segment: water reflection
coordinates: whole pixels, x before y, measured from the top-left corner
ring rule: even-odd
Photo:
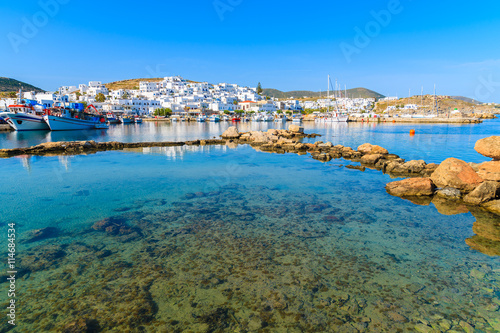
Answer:
[[[303,123],[306,132],[315,132],[323,135],[318,140],[355,147],[367,142],[385,147],[391,152],[399,155],[406,159],[424,159],[427,163],[440,162],[448,157],[456,157],[471,162],[482,162],[488,160],[474,151],[474,145],[477,140],[492,135],[496,135],[500,119],[486,121],[482,124],[463,125],[457,124],[404,124],[382,123],[321,123],[307,122]],[[190,122],[176,122],[172,123],[155,121],[139,124],[119,125],[111,125],[108,130],[69,131],[57,132],[38,131],[28,132],[8,132],[0,133],[0,149],[30,146],[49,141],[65,141],[84,140],[107,141],[135,142],[154,141],[183,141],[218,137],[230,126],[237,126],[240,132],[259,130],[266,131],[271,128],[284,129],[289,127],[291,123],[257,122],[245,122],[234,124],[230,122],[206,123]],[[411,138],[409,134],[410,129],[415,129],[417,134]]]

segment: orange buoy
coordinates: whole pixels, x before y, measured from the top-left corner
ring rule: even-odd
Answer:
[[[397,121],[393,120],[391,121],[394,123]]]
[[[416,135],[415,134],[415,130],[413,129],[411,130],[410,131],[410,136]]]

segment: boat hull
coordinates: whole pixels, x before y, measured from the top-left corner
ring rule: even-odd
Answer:
[[[43,117],[43,118],[48,125],[52,131],[82,130],[95,129],[99,128],[100,129],[104,129],[108,128],[107,124],[94,121],[78,119],[61,117],[47,115]]]
[[[0,115],[14,130],[19,131],[26,131],[47,130],[51,130],[45,121],[44,121],[42,116],[33,115],[24,113],[20,113],[2,112]]]

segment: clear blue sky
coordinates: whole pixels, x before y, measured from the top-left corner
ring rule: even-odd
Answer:
[[[61,85],[74,85],[92,80],[107,82],[131,78],[156,77],[179,75],[189,79],[214,83],[225,82],[254,86],[260,81],[263,86],[283,90],[326,90],[328,73],[348,88],[365,87],[387,95],[407,96],[411,88],[411,94],[419,94],[423,85],[425,93],[432,93],[435,82],[439,94],[462,95],[488,102],[500,102],[500,18],[500,3],[496,1],[469,2],[416,0],[364,1],[267,1],[257,0],[125,1],[28,0],[24,1],[1,1],[0,6],[1,34],[0,75],[28,82],[48,90],[54,90]],[[388,12],[377,21],[373,13]],[[370,35],[364,39],[355,37],[361,33]]]

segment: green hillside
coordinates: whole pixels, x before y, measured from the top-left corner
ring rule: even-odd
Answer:
[[[28,91],[42,92],[45,91],[41,89],[32,85],[13,79],[4,77],[0,77],[0,92],[17,92],[21,87],[25,92]]]
[[[326,97],[327,92],[300,91],[291,91],[285,92],[275,89],[263,89],[262,95],[282,99],[291,98],[291,97],[299,99],[302,98],[313,98]],[[385,97],[385,96],[374,91],[364,88],[354,88],[347,90],[347,97],[352,98],[375,98],[377,99]],[[345,91],[341,91],[343,97],[345,95]],[[334,96],[334,92],[330,92],[330,96]]]

